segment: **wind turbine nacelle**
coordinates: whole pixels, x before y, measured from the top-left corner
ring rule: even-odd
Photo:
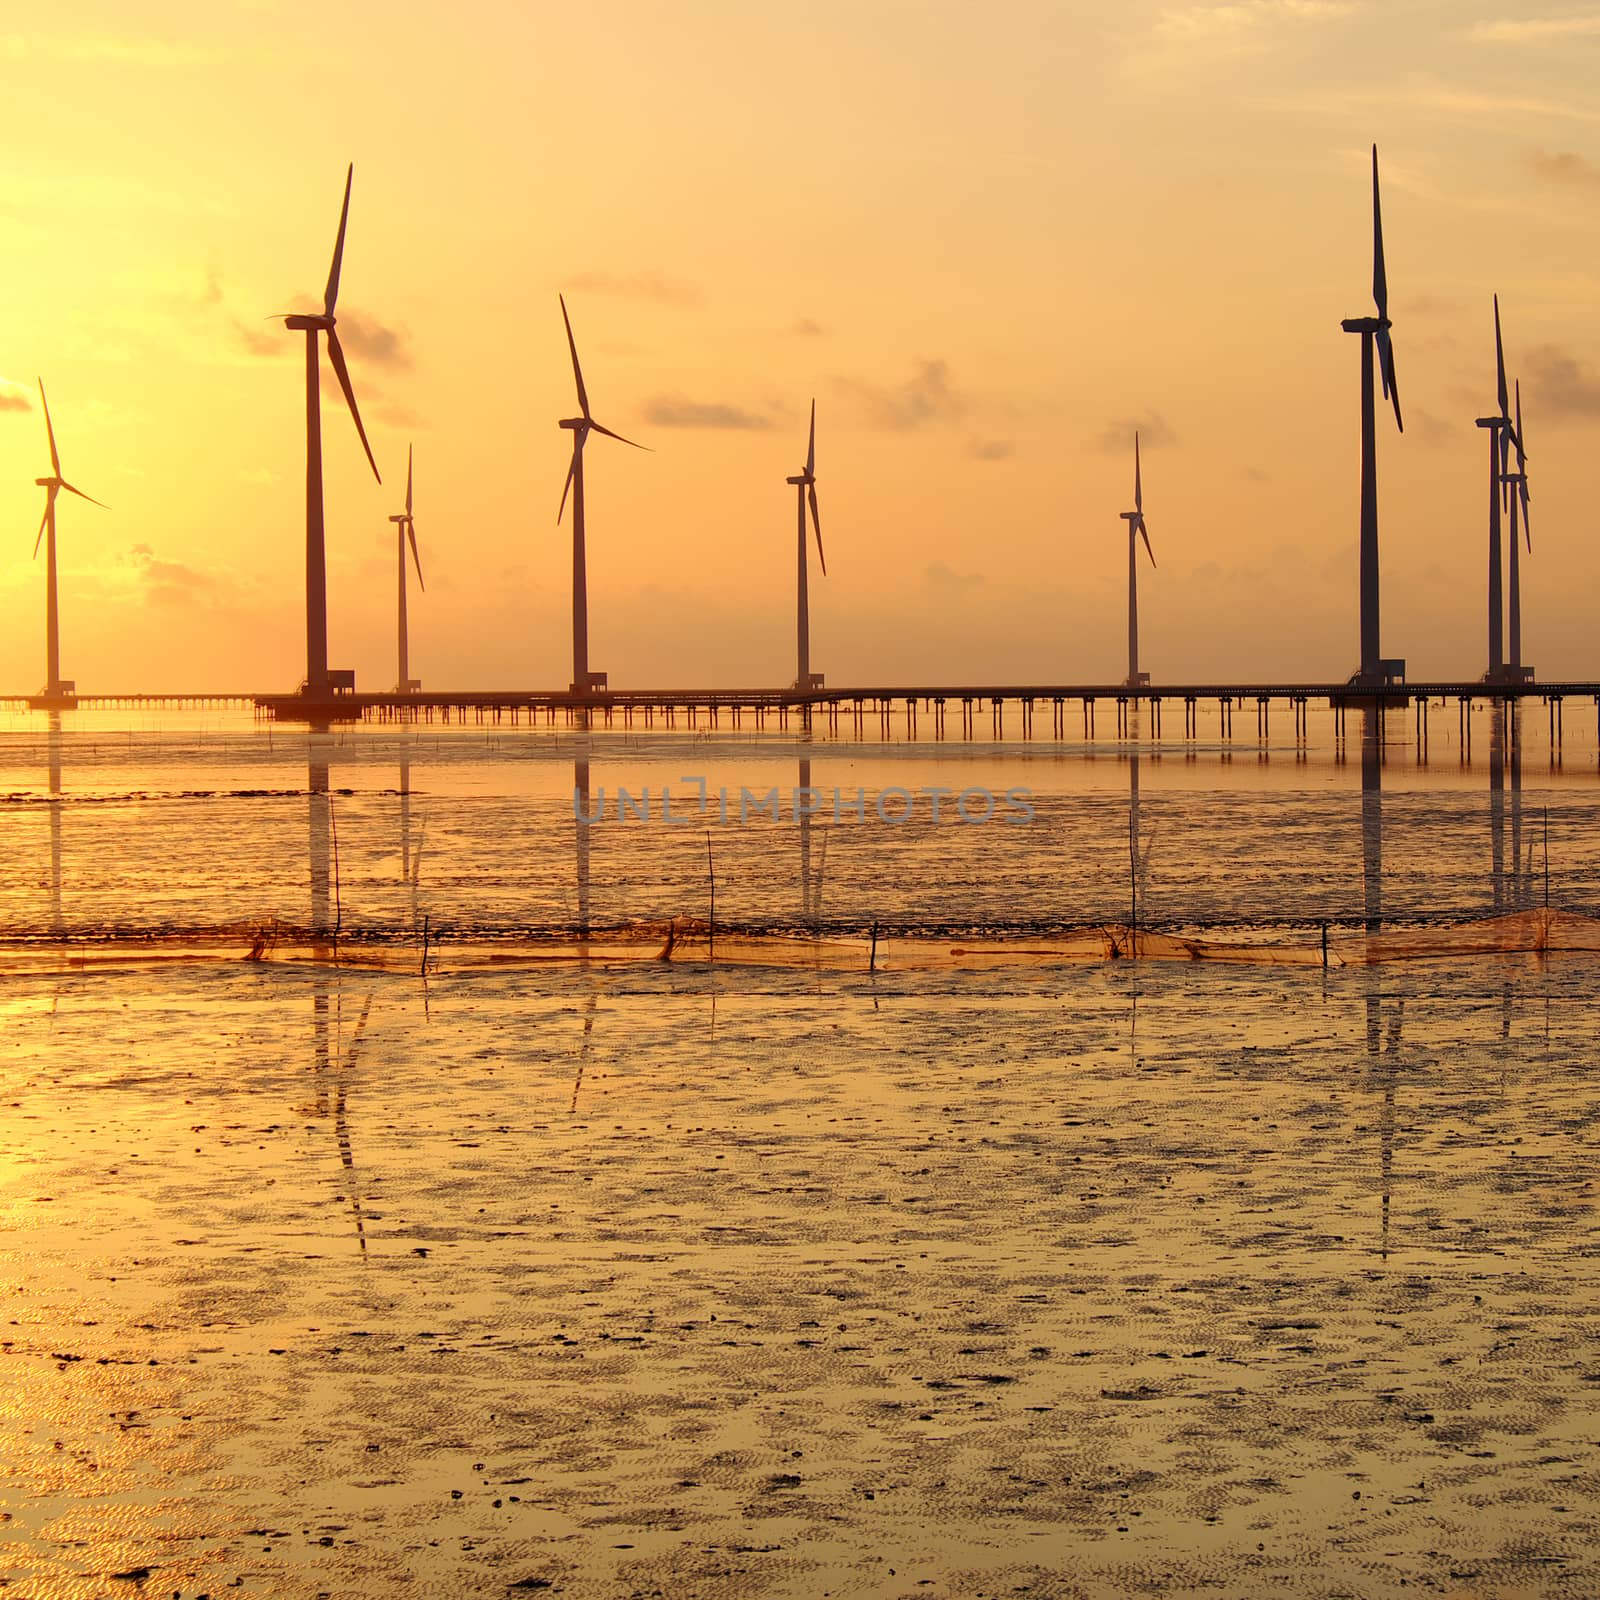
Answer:
[[[312,314],[292,314],[285,317],[285,324],[288,329],[299,331],[320,331],[333,328],[335,318]]]

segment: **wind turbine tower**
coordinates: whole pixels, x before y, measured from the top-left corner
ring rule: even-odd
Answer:
[[[1119,514],[1128,525],[1128,675],[1126,681],[1128,687],[1148,685],[1150,680],[1148,672],[1142,672],[1139,667],[1136,550],[1138,538],[1142,537],[1153,569],[1155,564],[1142,507],[1142,482],[1139,435],[1136,431],[1135,440],[1136,466],[1133,510]]]
[[[37,485],[46,489],[45,508],[33,551],[37,559],[41,540],[46,544],[46,681],[41,694],[31,699],[37,706],[58,709],[75,705],[76,690],[74,681],[61,679],[60,668],[56,522],[56,500],[62,489],[104,509],[103,504],[64,480],[42,379],[39,384],[51,459],[51,475],[36,480]]]
[[[408,467],[404,512],[387,519],[397,527],[398,581],[398,666],[397,693],[408,694],[421,690],[421,681],[411,678],[409,668],[406,553],[408,541],[420,591],[425,591],[415,535],[413,513],[412,450],[408,445]]]
[[[1515,384],[1515,420],[1514,437],[1517,459],[1517,470],[1502,475],[1510,490],[1509,564],[1508,663],[1509,674],[1513,682],[1532,682],[1534,675],[1532,667],[1523,665],[1521,647],[1520,559],[1518,542],[1519,501],[1521,517],[1521,532],[1531,555],[1531,534],[1529,530],[1529,493],[1526,469],[1525,440],[1520,403],[1520,380]]]
[[[572,364],[581,415],[559,420],[559,427],[573,432],[573,452],[558,514],[559,526],[570,493],[573,501],[572,608],[573,677],[570,691],[578,695],[607,690],[607,674],[589,670],[586,559],[586,541],[583,452],[589,433],[594,432],[641,449],[647,449],[596,422],[592,416],[570,322],[563,296],[559,296]]]
[[[325,332],[329,356],[376,480],[382,483],[359,414],[345,358],[336,331],[335,307],[338,293],[354,164],[349,168],[337,236],[321,314],[291,314],[283,318],[288,329],[305,333],[306,415],[306,573],[307,671],[302,691],[310,700],[328,700],[335,687],[328,668],[326,571],[321,442],[318,335]],[[340,673],[341,686],[353,687],[353,673]]]
[[[801,473],[787,478],[786,483],[797,488],[797,675],[794,688],[802,694],[823,687],[823,676],[810,671],[807,527],[807,507],[809,503],[812,528],[815,535],[822,575],[826,576],[815,482],[815,403],[813,399],[806,465]]]
[[[1497,294],[1494,299],[1498,415],[1476,418],[1476,426],[1487,431],[1489,442],[1488,652],[1487,682],[1502,682],[1506,676],[1503,647],[1504,604],[1502,582],[1501,506],[1506,487],[1509,445],[1516,442],[1521,455],[1520,439],[1509,416],[1509,398],[1504,362]]]
[[[1360,666],[1353,682],[1375,685],[1404,676],[1404,660],[1384,661],[1380,649],[1380,595],[1375,447],[1374,352],[1376,348],[1384,397],[1392,402],[1398,430],[1403,431],[1388,313],[1388,295],[1383,246],[1376,144],[1372,151],[1373,236],[1374,244],[1373,297],[1377,315],[1342,320],[1343,331],[1361,335],[1361,477],[1360,502]]]

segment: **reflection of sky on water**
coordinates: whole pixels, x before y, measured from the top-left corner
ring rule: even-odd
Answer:
[[[1600,782],[1585,763],[1550,768],[1537,714],[1479,728],[1471,764],[1441,750],[1450,716],[1435,712],[1428,765],[1399,736],[1415,727],[1409,714],[1392,714],[1383,740],[1353,711],[1346,741],[1307,756],[1237,740],[1231,754],[1167,744],[873,746],[661,736],[558,736],[467,728],[275,729],[266,725],[121,734],[65,719],[0,736],[0,780],[16,867],[0,880],[0,931],[192,928],[271,920],[408,936],[422,924],[459,931],[571,926],[704,912],[706,830],[714,837],[719,919],[729,925],[1041,926],[1137,916],[1141,926],[1346,923],[1476,916],[1533,903],[1530,864],[1549,807],[1553,904],[1600,911]],[[1028,790],[1034,820],[971,825],[932,818],[927,789]],[[883,821],[874,802],[889,787],[915,795],[908,822]],[[656,799],[650,822],[617,819],[620,789]],[[742,790],[757,800],[778,789],[778,818],[753,805],[738,823]],[[819,814],[796,818],[794,793],[820,791]],[[665,786],[683,826],[661,821],[658,797]]]

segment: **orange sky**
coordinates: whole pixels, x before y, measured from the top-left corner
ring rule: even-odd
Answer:
[[[1356,665],[1357,345],[1337,324],[1370,308],[1367,145],[1381,145],[1392,313],[1407,434],[1379,421],[1385,653],[1407,656],[1414,678],[1483,670],[1486,461],[1473,418],[1494,408],[1491,291],[1500,291],[1510,367],[1524,381],[1535,553],[1525,568],[1525,653],[1544,676],[1600,675],[1588,612],[1600,571],[1592,523],[1600,489],[1600,6],[1537,5],[1513,21],[1488,4],[1275,0],[1099,6],[1020,0],[996,14],[944,0],[768,6],[720,0],[569,6],[477,0],[421,23],[378,3],[65,4],[0,27],[10,126],[0,184],[0,527],[0,688],[32,691],[43,679],[43,569],[30,560],[48,457],[33,377],[45,377],[67,476],[112,509],[60,502],[64,670],[81,688],[290,688],[304,671],[301,341],[267,315],[314,300],[326,274],[346,161],[356,167],[339,323],[385,484],[375,486],[343,409],[325,401],[331,658],[372,689],[394,681],[392,528],[409,440],[417,451],[417,522],[428,591],[412,603],[413,669],[428,686],[564,686],[570,675],[569,534],[555,526],[573,401],[556,293],[567,292],[596,416],[654,453],[593,441],[589,450],[591,661],[617,684],[782,683],[793,677],[793,490],[813,394],[828,578],[813,580],[813,662],[832,682],[1106,680],[1124,671],[1125,535],[1134,422],[1146,428],[1146,507],[1160,569],[1141,576],[1143,662],[1159,680],[1234,672],[1341,678]]]

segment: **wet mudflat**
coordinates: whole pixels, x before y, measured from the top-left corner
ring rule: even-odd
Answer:
[[[1592,959],[1442,961],[1336,971],[1138,965],[869,979],[681,968],[406,977],[246,964],[8,978],[0,997],[0,1592],[44,1600],[130,1595],[677,1597],[1287,1595],[1589,1596],[1600,1592],[1600,1293]]]

